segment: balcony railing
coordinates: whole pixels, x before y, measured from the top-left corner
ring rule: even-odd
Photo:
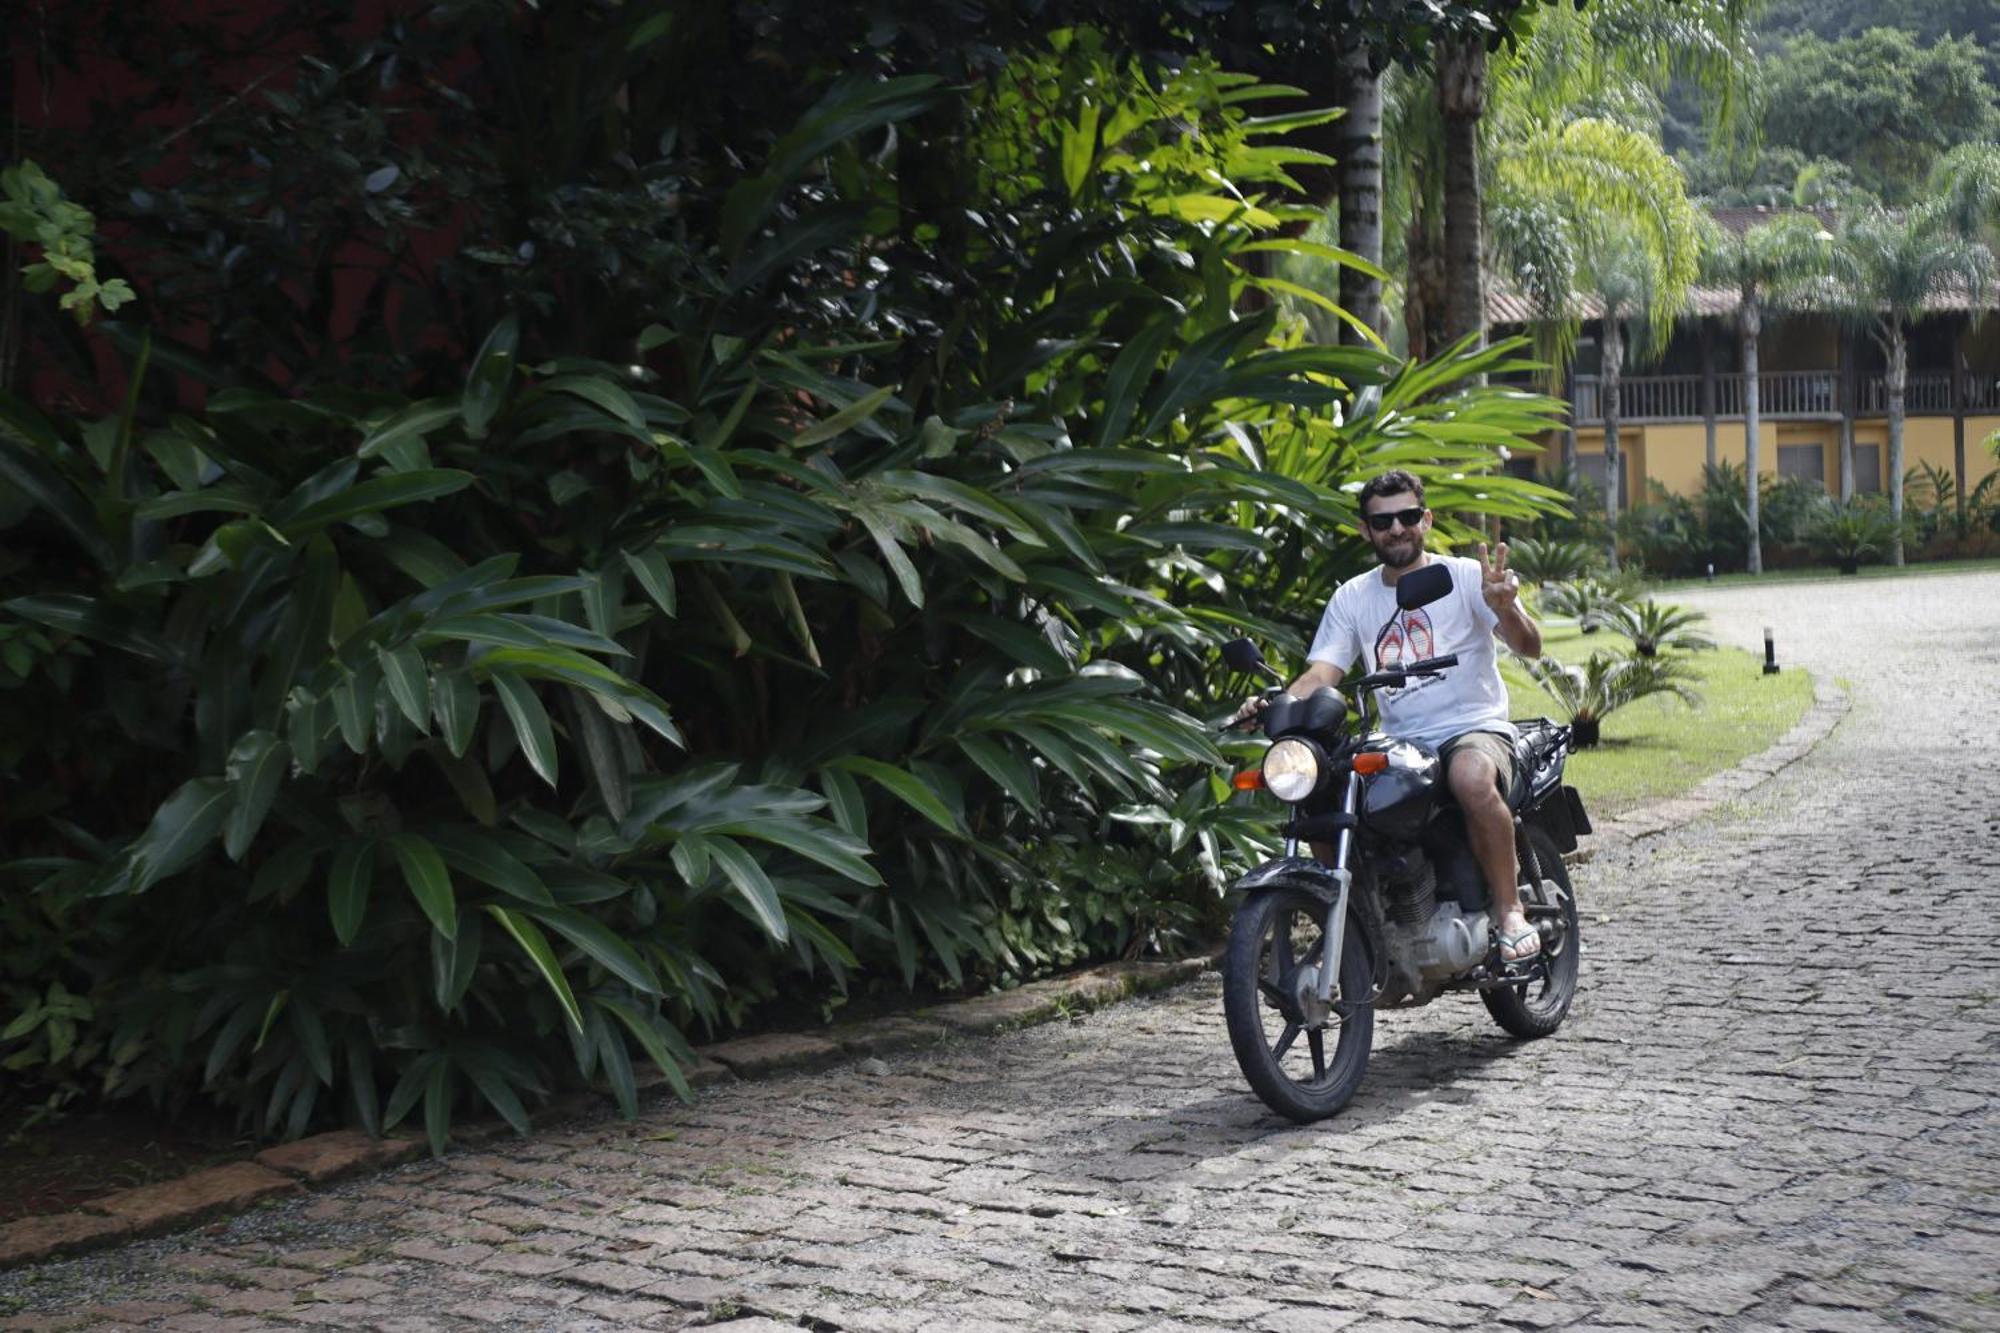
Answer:
[[[1620,418],[1627,421],[1698,420],[1705,416],[1702,375],[1622,376],[1619,388]],[[1836,417],[1841,413],[1838,371],[1767,371],[1758,377],[1760,415],[1772,418]],[[1907,376],[1904,408],[1907,415],[1950,415],[1954,412],[1949,372],[1924,373]],[[1961,377],[1961,410],[1970,413],[2000,412],[2000,376],[1971,371]],[[1742,418],[1746,377],[1738,373],[1714,376],[1715,414],[1723,418]],[[1599,377],[1578,376],[1572,390],[1577,422],[1601,421],[1604,394]],[[1883,376],[1867,376],[1856,379],[1856,415],[1879,416],[1886,414],[1888,397]]]

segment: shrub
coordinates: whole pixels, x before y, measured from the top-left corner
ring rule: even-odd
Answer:
[[[343,1114],[372,1130],[421,1110],[436,1145],[456,1108],[482,1102],[514,1123],[559,1079],[603,1079],[629,1112],[640,1058],[677,1080],[688,1033],[726,1029],[780,994],[788,1012],[858,973],[912,985],[988,985],[1077,959],[1169,944],[1260,835],[1206,773],[1220,758],[1188,714],[1222,697],[1214,646],[1245,630],[1296,656],[1320,608],[1282,603],[1359,565],[1349,484],[1392,464],[1424,474],[1448,539],[1470,535],[1456,508],[1530,519],[1541,502],[1492,468],[1554,420],[1554,402],[1480,382],[1521,367],[1515,342],[1408,366],[1376,350],[1312,346],[1272,308],[1237,317],[1283,218],[1281,159],[1259,155],[1244,82],[1198,67],[1152,83],[1072,42],[1059,55],[1103,76],[975,88],[959,111],[993,163],[976,223],[949,267],[917,253],[882,262],[898,187],[877,133],[939,106],[935,80],[835,83],[761,171],[684,172],[674,224],[633,243],[649,277],[616,272],[621,300],[652,291],[649,324],[588,334],[620,355],[588,358],[527,301],[448,376],[430,358],[419,397],[376,381],[278,390],[159,342],[157,353],[214,385],[200,411],[181,410],[139,359],[125,410],[101,419],[0,402],[0,514],[15,559],[0,568],[0,758],[5,774],[1,1055],[33,1089],[212,1100],[279,1135]],[[1112,96],[1119,151],[1090,152],[1077,128]]]
[[[1826,501],[1806,529],[1811,544],[1825,557],[1849,572],[1868,557],[1880,557],[1890,549],[1895,533],[1895,521],[1886,504],[1878,499],[1860,498],[1850,502]]]
[[[1694,628],[1708,619],[1705,614],[1680,606],[1660,603],[1650,597],[1636,603],[1620,602],[1610,607],[1603,623],[1631,640],[1635,653],[1642,658],[1653,658],[1663,651],[1691,651],[1715,648],[1714,641]]]
[[[1612,620],[1619,611],[1639,595],[1639,576],[1635,570],[1608,576],[1594,576],[1549,585],[1540,592],[1540,609],[1545,614],[1573,619],[1584,634],[1596,633]]]
[[[1578,748],[1589,748],[1600,743],[1602,721],[1620,708],[1644,698],[1669,693],[1692,707],[1700,702],[1691,682],[1691,674],[1681,660],[1671,657],[1640,657],[1593,652],[1582,665],[1567,665],[1549,656],[1527,662],[1530,675],[1558,704],[1573,727],[1573,738]]]
[[[1509,542],[1509,566],[1528,582],[1542,584],[1580,579],[1594,570],[1603,562],[1599,552],[1581,541],[1522,537]]]

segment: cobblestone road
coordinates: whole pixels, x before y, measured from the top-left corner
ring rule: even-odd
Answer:
[[[2000,968],[2000,575],[1703,592],[1724,640],[1750,646],[1773,624],[1783,659],[1848,679],[1855,710],[1816,752],[1743,800],[1681,831],[1603,854],[1579,874],[1588,942],[1582,993],[1569,1026],[1541,1044],[1507,1041],[1470,1000],[1385,1016],[1362,1095],[1339,1120],[1301,1129],[1264,1115],[1232,1068],[1214,978],[1066,1023],[899,1056],[872,1075],[859,1067],[709,1091],[695,1107],[655,1106],[637,1126],[607,1119],[406,1168],[183,1236],[0,1277],[0,1309],[92,1327],[586,1328],[877,1329],[1758,1329],[2000,1329]]]

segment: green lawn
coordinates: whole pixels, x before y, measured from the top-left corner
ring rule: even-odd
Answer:
[[[1685,792],[1705,778],[1771,746],[1799,720],[1812,700],[1811,680],[1803,671],[1791,668],[1769,677],[1762,675],[1760,656],[1726,648],[1691,655],[1704,703],[1692,709],[1671,697],[1644,699],[1605,718],[1601,745],[1573,754],[1566,770],[1566,779],[1580,791],[1592,816],[1600,818]],[[1566,661],[1581,661],[1593,650],[1626,651],[1626,641],[1608,631],[1585,637],[1570,624],[1544,624],[1544,652]],[[1501,664],[1514,717],[1547,716],[1561,720],[1559,708],[1511,659]]]
[[[1862,565],[1854,576],[1841,575],[1832,566],[1774,570],[1755,576],[1741,572],[1718,575],[1712,584],[1706,579],[1682,579],[1663,581],[1651,586],[1658,591],[1667,592],[1713,586],[1735,586],[1839,580],[1845,578],[1873,578],[1917,576],[2000,570],[2000,557],[1919,562],[1899,568],[1885,564]]]

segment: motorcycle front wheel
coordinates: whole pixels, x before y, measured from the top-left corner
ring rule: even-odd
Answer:
[[[1311,1122],[1336,1114],[1352,1098],[1365,1072],[1372,1042],[1373,1010],[1364,1004],[1322,1012],[1312,999],[1310,979],[1321,959],[1327,906],[1304,891],[1280,888],[1251,896],[1239,907],[1233,920],[1224,966],[1224,1009],[1232,1047],[1246,1080],[1269,1108],[1297,1122]],[[1371,988],[1371,968],[1362,933],[1352,920],[1347,921],[1335,1002],[1366,998]]]

